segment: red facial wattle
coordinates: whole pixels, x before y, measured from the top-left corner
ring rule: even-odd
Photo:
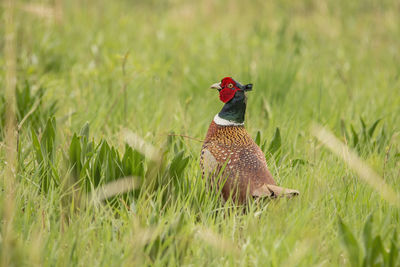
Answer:
[[[219,93],[220,100],[225,103],[229,102],[235,95],[235,93],[241,89],[237,87],[236,83],[232,78],[228,77],[224,78],[223,78],[221,82],[221,88],[222,88]]]
[[[223,88],[219,93],[219,97],[222,102],[226,103],[230,101],[235,95],[236,92],[240,90],[241,89],[235,89],[233,90],[226,87],[227,88]]]

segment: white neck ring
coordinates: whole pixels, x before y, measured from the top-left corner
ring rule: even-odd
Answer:
[[[245,122],[239,123],[232,121],[224,119],[218,116],[220,115],[216,114],[214,118],[214,122],[218,125],[223,126],[243,126]]]

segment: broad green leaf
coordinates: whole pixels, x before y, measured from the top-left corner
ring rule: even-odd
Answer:
[[[80,136],[85,136],[87,141],[88,139],[89,141],[89,124],[87,121],[81,129],[80,132]]]
[[[259,146],[260,146],[261,140],[261,135],[260,131],[257,131],[256,138],[255,139],[255,143]]]
[[[364,225],[363,234],[363,238],[364,244],[365,254],[368,255],[372,244],[372,227],[373,217],[371,213],[367,218]]]
[[[266,140],[263,140],[265,141],[261,144],[263,145],[260,145],[261,152],[262,150],[264,153],[266,145]]]
[[[356,147],[357,146],[359,142],[359,138],[357,133],[354,128],[352,124],[351,123],[350,127],[353,137],[353,147]]]
[[[397,233],[396,229],[393,233],[393,236],[391,241],[391,245],[388,258],[388,265],[386,265],[390,267],[399,266],[395,264],[399,263],[398,262],[399,251],[400,249],[399,245],[397,241]]]
[[[365,132],[366,130],[366,124],[362,117],[360,117],[360,121],[362,126],[362,131]]]
[[[184,149],[174,156],[174,157],[170,165],[169,171],[171,176],[173,176],[180,177],[182,174],[189,160],[189,157],[184,157]]]
[[[55,149],[55,144],[56,126],[56,122],[54,117],[48,119],[46,126],[43,133],[40,141],[42,149],[45,153],[46,157],[48,157],[48,159],[53,160]]]
[[[295,159],[291,160],[292,161],[290,163],[292,167],[294,167],[298,165],[305,165],[309,163],[308,161],[298,158],[299,159]]]
[[[345,225],[340,217],[338,217],[338,219],[339,233],[342,239],[342,241],[346,247],[349,257],[350,262],[352,266],[359,266],[360,260],[360,251],[358,243],[354,236],[348,227]]]
[[[72,172],[76,179],[78,179],[81,171],[81,164],[82,166],[81,159],[81,145],[79,139],[75,133],[74,134],[72,138],[69,150],[69,157],[70,165],[73,169]]]
[[[38,164],[42,164],[43,162],[43,156],[42,149],[39,142],[38,138],[33,128],[31,128],[31,134],[33,147],[36,155],[36,160]]]
[[[134,166],[133,165],[133,152],[131,148],[126,143],[125,148],[125,152],[122,158],[122,166],[124,175],[127,176],[132,175],[133,173]]]
[[[381,120],[382,119],[379,119],[375,121],[373,125],[369,128],[368,133],[368,137],[371,138],[372,138],[374,132],[377,126]]]
[[[382,266],[383,264],[383,260],[385,256],[384,254],[385,252],[380,236],[378,236],[380,235],[376,236],[372,242],[372,247],[368,256],[368,266]],[[381,260],[380,258],[381,255]]]
[[[106,162],[107,156],[109,152],[109,147],[106,141],[105,140],[101,140],[99,145],[97,149],[97,155],[96,155],[94,164],[93,169],[93,184],[97,185],[100,183],[101,175],[102,173],[106,173],[107,176],[108,174],[108,168],[106,168]]]
[[[127,143],[125,147],[125,152],[121,162],[123,171],[124,172],[124,176],[132,175],[136,176],[143,177],[144,173],[144,165],[143,165],[145,158],[143,155],[136,150],[133,150]]]
[[[269,153],[274,154],[278,151],[280,150],[281,146],[281,137],[279,128],[277,127],[274,135],[271,142],[269,147],[268,150]]]

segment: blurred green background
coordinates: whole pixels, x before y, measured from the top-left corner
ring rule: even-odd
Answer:
[[[87,119],[92,124],[112,132],[122,124],[143,134],[159,134],[174,128],[186,134],[189,128],[192,136],[202,137],[209,122],[221,105],[215,92],[208,90],[209,85],[226,76],[231,76],[241,81],[254,83],[255,89],[249,99],[248,129],[265,129],[292,120],[287,131],[301,131],[309,118],[335,126],[343,116],[356,120],[362,115],[372,120],[385,116],[387,124],[398,125],[399,81],[399,5],[394,1],[279,1],[274,2],[256,1],[113,1],[63,1],[59,24],[46,17],[18,10],[18,67],[19,81],[29,80],[31,84],[48,88],[48,97],[55,97],[61,101],[60,115],[72,113],[72,127],[81,126]],[[270,117],[265,116],[264,101],[271,105]],[[128,53],[124,75],[122,70],[123,58]],[[126,83],[126,95],[119,92]],[[126,111],[122,108],[125,100],[127,107]],[[109,107],[117,100],[115,108]],[[29,4],[19,0],[20,5]]]
[[[400,2],[390,0],[328,1],[258,1],[190,1],[172,0],[168,1],[86,0],[26,1],[15,1],[15,23],[17,66],[17,87],[20,93],[20,101],[17,117],[20,121],[33,105],[35,93],[42,102],[21,131],[22,167],[17,177],[19,182],[15,228],[17,239],[16,251],[39,264],[58,265],[102,266],[139,264],[172,265],[209,264],[213,265],[322,266],[348,265],[354,263],[346,252],[346,246],[341,246],[337,216],[341,217],[359,241],[368,214],[374,213],[374,234],[382,238],[383,246],[390,248],[400,224],[399,209],[388,204],[339,159],[317,142],[310,132],[310,125],[315,122],[324,126],[352,148],[398,193],[400,169]],[[42,139],[48,117],[54,114],[57,125],[53,175],[61,182],[71,174],[67,164],[72,136],[88,121],[90,128],[90,138],[96,143],[105,140],[122,153],[125,143],[120,131],[125,128],[136,133],[149,143],[161,148],[171,132],[203,140],[213,116],[223,107],[216,92],[207,88],[225,76],[231,76],[241,82],[255,84],[249,95],[245,127],[254,138],[259,134],[261,143],[266,142],[265,151],[269,167],[280,185],[300,190],[301,197],[288,201],[269,202],[251,207],[249,212],[231,211],[214,199],[211,204],[198,196],[206,193],[198,183],[201,179],[198,163],[201,142],[185,138],[173,141],[178,150],[169,152],[166,162],[176,159],[179,148],[188,159],[177,180],[187,184],[186,190],[174,190],[176,201],[164,202],[163,187],[141,198],[136,216],[125,210],[96,209],[77,214],[73,212],[65,219],[60,207],[65,192],[57,188],[44,195],[36,186],[41,177],[36,171],[32,130]],[[281,129],[279,156],[268,153],[267,148],[277,128]],[[5,60],[3,48],[0,53],[0,87],[4,87]],[[4,47],[4,29],[0,26],[0,46]],[[0,98],[3,128],[5,100]],[[360,248],[360,261],[371,253]],[[373,264],[384,263],[383,253]],[[37,251],[33,249],[36,238],[41,245]],[[4,150],[0,164],[4,167]],[[36,214],[38,209],[47,216]]]

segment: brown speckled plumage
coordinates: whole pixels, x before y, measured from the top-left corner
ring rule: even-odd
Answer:
[[[222,189],[222,194],[225,200],[232,194],[233,199],[241,203],[246,203],[248,191],[253,197],[272,196],[279,194],[279,192],[272,189],[276,184],[271,174],[268,169],[265,157],[263,153],[247,132],[244,126],[219,126],[213,120],[210,125],[202,148],[200,164],[203,172],[203,176],[215,179],[225,165],[224,171],[220,177],[227,180]],[[297,193],[293,190],[289,192]]]

